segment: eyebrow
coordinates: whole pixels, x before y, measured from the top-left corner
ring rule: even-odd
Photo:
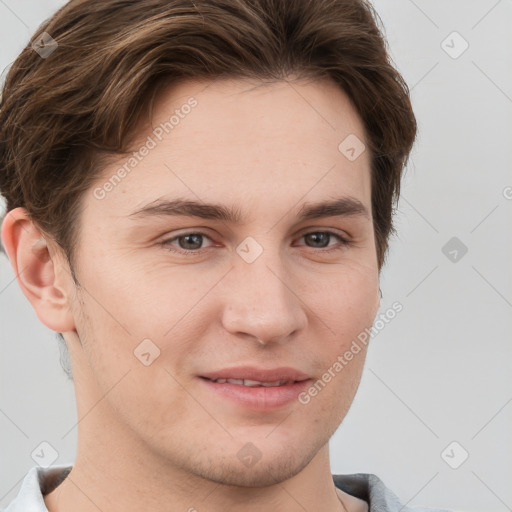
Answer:
[[[182,199],[169,200],[161,198],[150,203],[131,213],[129,217],[134,219],[158,216],[183,216],[196,217],[209,220],[217,220],[237,224],[241,223],[242,217],[240,208],[235,206],[226,206],[218,204],[200,202]],[[310,220],[329,217],[337,217],[362,216],[370,220],[368,209],[357,199],[350,197],[343,197],[337,199],[315,203],[305,203],[298,212],[297,217],[299,221]]]

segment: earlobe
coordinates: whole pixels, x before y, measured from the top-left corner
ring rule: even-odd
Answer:
[[[71,289],[69,285],[70,274],[63,268],[66,263],[64,258],[59,258],[56,252],[52,257],[50,253],[49,243],[30,218],[25,208],[15,208],[7,213],[2,225],[2,240],[20,287],[32,305],[40,321],[49,328],[57,332],[66,332],[75,328],[74,321],[69,308],[69,298],[67,290]]]

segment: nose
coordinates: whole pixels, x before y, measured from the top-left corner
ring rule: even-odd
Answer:
[[[224,328],[233,335],[257,341],[264,346],[273,343],[284,343],[290,339],[291,335],[302,330],[306,326],[307,318],[304,309],[304,304],[296,293],[293,279],[278,257],[273,258],[265,257],[265,252],[255,261],[248,263],[240,259],[222,282],[222,292],[223,301],[222,323]]]

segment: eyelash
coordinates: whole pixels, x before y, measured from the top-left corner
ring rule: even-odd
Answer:
[[[164,246],[171,252],[182,255],[189,256],[199,255],[210,248],[203,248],[195,250],[187,250],[179,248],[171,248],[171,243],[187,236],[193,235],[197,235],[211,239],[208,235],[204,233],[196,231],[191,231],[160,242],[160,245]],[[341,244],[328,249],[324,248],[319,248],[309,247],[315,253],[329,253],[343,250],[344,249],[353,245],[351,241],[332,231],[326,230],[321,231],[313,231],[302,234],[300,238],[303,238],[308,235],[315,234],[327,234],[338,239]]]

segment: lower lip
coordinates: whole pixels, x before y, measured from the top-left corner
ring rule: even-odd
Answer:
[[[297,400],[298,395],[310,385],[311,379],[301,381],[286,385],[270,387],[258,386],[252,387],[228,383],[219,383],[203,378],[199,378],[208,389],[219,395],[235,402],[239,405],[256,410],[274,410],[285,406]]]

